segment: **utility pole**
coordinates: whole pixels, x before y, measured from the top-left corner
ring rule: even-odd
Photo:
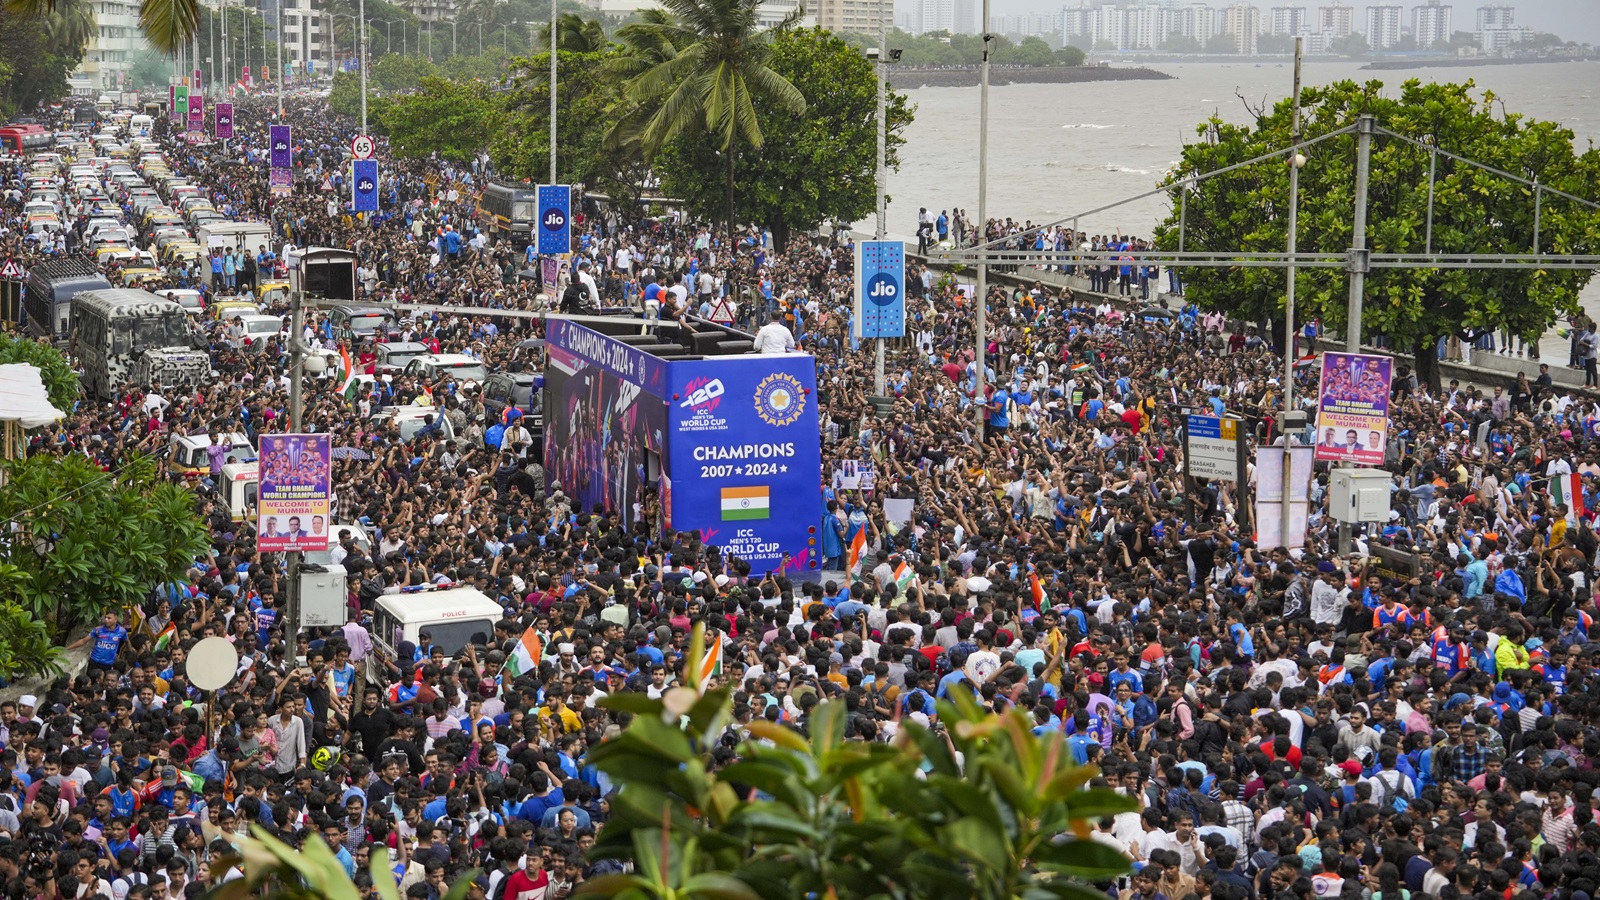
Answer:
[[[368,44],[365,38],[365,25],[364,0],[359,0],[358,7],[358,61],[360,68],[361,109],[361,134],[368,134],[367,109],[367,66]]]
[[[283,94],[282,90],[283,80],[282,47],[283,43],[282,24],[282,6],[283,0],[276,0],[275,11],[275,26],[276,67],[274,71],[277,97],[278,117],[281,121],[284,117]]]
[[[216,81],[220,89],[219,97],[227,99],[232,98],[230,75],[228,47],[227,14],[227,6],[225,1],[221,4],[222,20],[221,26],[222,46],[220,78]]]
[[[982,53],[980,67],[980,139],[979,143],[977,220],[979,224],[978,244],[983,250],[977,265],[975,332],[976,361],[974,402],[979,441],[983,440],[985,421],[985,396],[987,272],[987,258],[990,251],[986,246],[987,182],[987,150],[989,105],[991,0],[983,0],[981,28]]]
[[[303,391],[304,371],[307,355],[303,338],[304,318],[304,295],[302,290],[293,290],[291,294],[291,332],[289,341],[290,363],[289,368],[290,434],[303,434]],[[292,649],[301,621],[300,552],[289,552],[287,556],[288,579],[287,584],[286,611],[290,645]]]
[[[557,76],[558,71],[557,48],[557,7],[556,0],[550,0],[549,17],[549,49],[550,53],[549,90],[549,184],[553,186],[557,184]],[[530,42],[532,38],[531,23],[530,25]]]
[[[1280,479],[1281,543],[1285,549],[1289,548],[1292,522],[1291,505],[1292,440],[1289,429],[1289,422],[1294,400],[1296,270],[1294,259],[1297,249],[1297,213],[1300,170],[1306,160],[1299,152],[1301,103],[1303,38],[1298,36],[1294,40],[1294,63],[1291,130],[1291,147],[1289,159],[1289,205],[1287,219],[1287,248],[1290,258],[1287,273],[1285,327],[1283,413],[1279,426],[1283,439],[1282,475]]]
[[[1361,347],[1361,340],[1365,277],[1370,268],[1370,256],[1367,246],[1368,199],[1370,170],[1371,142],[1376,122],[1371,114],[1360,116],[1357,123],[1358,135],[1352,245],[1349,252],[1349,292],[1346,335],[1346,351],[1359,354]]]
[[[457,23],[452,19],[451,26],[452,37],[451,50],[451,56],[454,57],[457,55]]]
[[[880,0],[878,12],[878,52],[875,60],[876,78],[876,149],[875,196],[876,216],[875,240],[882,241],[886,238],[886,70],[888,60],[888,18],[885,12],[886,0]],[[885,363],[885,339],[880,335],[874,339],[874,395],[880,397],[886,394]],[[902,304],[905,298],[902,284]]]

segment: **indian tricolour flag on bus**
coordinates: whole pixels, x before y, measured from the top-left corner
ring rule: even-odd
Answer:
[[[542,656],[542,641],[535,628],[531,626],[523,632],[506,663],[506,670],[510,672],[514,679],[526,673],[536,671]]]
[[[1567,505],[1568,510],[1567,519],[1569,523],[1574,524],[1583,517],[1585,512],[1581,476],[1575,473],[1563,473],[1552,476],[1550,483],[1550,496],[1555,503]]]
[[[753,486],[749,487],[725,487],[720,490],[722,521],[739,520],[764,520],[770,518],[770,488],[766,486]]]

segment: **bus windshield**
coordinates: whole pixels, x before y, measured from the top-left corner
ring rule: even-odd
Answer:
[[[118,319],[113,324],[113,353],[126,353],[135,348],[190,346],[189,334],[182,317],[161,316],[157,317]]]
[[[517,201],[512,204],[512,213],[511,218],[516,221],[522,221],[531,222],[536,216],[536,201],[532,200]]]

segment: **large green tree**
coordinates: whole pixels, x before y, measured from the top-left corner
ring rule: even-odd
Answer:
[[[774,73],[800,88],[806,107],[801,115],[784,115],[778,105],[764,99],[755,101],[756,113],[766,125],[765,145],[736,156],[733,178],[738,187],[734,218],[768,225],[780,250],[792,235],[831,221],[854,221],[872,213],[875,204],[876,130],[876,79],[872,62],[845,41],[822,29],[791,30],[773,38],[770,65]],[[721,195],[720,149],[686,134],[672,141],[658,161],[664,191],[684,199],[695,216],[715,218]],[[896,167],[904,129],[912,120],[914,109],[903,94],[891,92],[888,99],[888,165]]]
[[[1492,93],[1476,93],[1472,84],[1424,84],[1414,80],[1386,96],[1380,82],[1341,82],[1304,91],[1304,137],[1311,138],[1351,125],[1365,112],[1375,116],[1380,126],[1457,155],[1580,197],[1600,200],[1600,149],[1575,153],[1570,129],[1505,112]],[[1533,341],[1562,315],[1578,311],[1578,296],[1592,272],[1532,268],[1451,270],[1416,267],[1374,269],[1366,279],[1362,336],[1385,335],[1392,346],[1415,354],[1418,374],[1437,384],[1435,342],[1448,335],[1470,336],[1503,327]],[[1534,252],[1534,189],[1440,155],[1438,161],[1432,236],[1433,253],[1526,254]],[[1198,182],[1187,199],[1185,250],[1281,252],[1286,248],[1288,168],[1279,158]],[[1426,246],[1430,152],[1405,142],[1380,136],[1373,139],[1367,241],[1373,253],[1422,253]],[[1344,134],[1309,149],[1300,177],[1297,244],[1302,252],[1342,252],[1352,244],[1356,137]],[[1196,176],[1289,146],[1290,102],[1286,100],[1247,125],[1207,121],[1166,183],[1174,187]],[[1255,320],[1283,319],[1285,272],[1272,268],[1198,268],[1184,271],[1188,297],[1198,305]],[[1539,249],[1546,253],[1600,255],[1600,211],[1546,194],[1540,208]],[[1336,332],[1347,320],[1348,275],[1338,268],[1301,268],[1297,280],[1297,322],[1317,318]],[[1179,208],[1175,189],[1173,212],[1156,233],[1161,248],[1175,251],[1179,242]]]
[[[0,545],[0,605],[15,604],[41,622],[49,623],[58,639],[95,620],[106,610],[124,610],[142,601],[154,585],[180,577],[206,549],[206,532],[196,513],[193,495],[185,488],[162,481],[152,458],[137,458],[109,474],[80,454],[56,455],[42,454],[0,464],[6,478],[0,489],[0,519],[14,524],[12,539]]]
[[[952,900],[1105,900],[1084,881],[1108,881],[1129,869],[1123,854],[1087,838],[1094,819],[1136,809],[1134,801],[1103,787],[1084,789],[1098,770],[1073,765],[1061,732],[1034,735],[1032,718],[1017,709],[998,717],[960,688],[939,709],[940,732],[902,720],[898,739],[889,744],[860,740],[845,701],[829,700],[812,709],[801,731],[763,720],[740,727],[748,734],[731,765],[711,766],[710,753],[731,721],[732,687],[676,687],[655,701],[641,694],[615,694],[601,704],[635,715],[625,732],[591,749],[589,760],[619,787],[593,855],[633,861],[632,873],[595,878],[584,885],[586,895],[622,898],[778,900],[937,897]],[[696,625],[690,644],[689,680],[696,682],[703,628]]]
[[[63,353],[48,343],[12,335],[0,335],[0,364],[28,364],[38,369],[51,404],[64,412],[70,412],[79,395],[79,378]]]
[[[797,8],[779,27],[763,28],[759,22],[760,0],[663,0],[667,17],[637,22],[623,28],[646,30],[672,54],[630,78],[626,90],[626,99],[642,108],[643,116],[620,119],[614,142],[639,141],[645,159],[653,160],[679,134],[697,135],[717,148],[726,177],[726,223],[730,239],[733,233],[736,159],[744,149],[759,150],[765,144],[764,122],[756,103],[765,102],[784,116],[800,116],[807,103],[799,88],[771,68],[772,40],[796,23],[804,12]]]
[[[423,158],[434,152],[447,159],[457,162],[468,162],[488,143],[491,130],[494,126],[497,104],[478,84],[462,83],[436,77],[423,78],[418,89],[402,102],[384,104],[375,114],[389,137],[392,152],[398,158]]]
[[[33,109],[43,102],[54,102],[68,92],[67,78],[82,59],[84,46],[82,38],[94,29],[92,8],[80,2],[69,8],[64,4],[58,9],[32,12],[0,3],[0,118],[8,117],[19,111]]]

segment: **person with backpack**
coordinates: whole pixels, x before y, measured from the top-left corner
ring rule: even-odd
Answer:
[[[1378,767],[1369,780],[1374,786],[1374,800],[1381,809],[1387,809],[1399,813],[1405,813],[1409,808],[1410,802],[1416,799],[1415,788],[1410,778],[1398,770],[1397,766],[1399,754],[1397,748],[1391,745],[1380,750],[1378,754]]]

